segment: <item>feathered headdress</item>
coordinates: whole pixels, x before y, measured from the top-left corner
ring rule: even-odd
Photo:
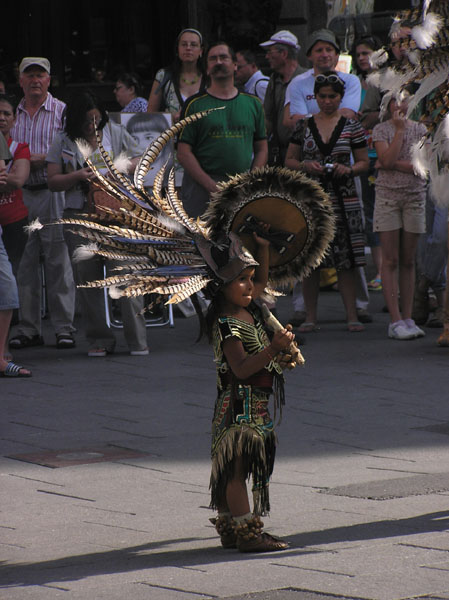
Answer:
[[[102,175],[90,160],[91,150],[82,143],[78,145],[88,165],[96,175],[95,185],[118,201],[118,208],[97,206],[98,213],[88,215],[83,219],[66,219],[60,222],[73,225],[77,233],[90,242],[76,250],[75,261],[97,256],[124,263],[110,277],[84,284],[88,288],[107,287],[112,297],[131,297],[150,293],[170,296],[169,303],[176,303],[207,287],[212,292],[235,277],[247,266],[257,264],[252,256],[242,245],[241,238],[249,233],[248,246],[253,242],[252,231],[257,231],[260,220],[271,225],[268,234],[258,231],[260,235],[269,235],[272,242],[270,277],[272,285],[284,284],[302,277],[319,264],[334,234],[334,220],[330,200],[318,185],[304,176],[284,169],[266,168],[235,176],[225,183],[219,184],[213,201],[203,219],[192,219],[185,211],[176,191],[173,168],[169,174],[167,187],[163,188],[165,166],[157,173],[151,195],[144,187],[145,176],[165,145],[186,125],[207,116],[210,110],[191,115],[164,132],[147,148],[136,168],[133,182],[120,172],[102,145],[100,135],[97,134],[98,147],[108,171],[108,176]],[[38,223],[33,223],[29,229],[43,227]]]
[[[396,16],[392,29],[392,36],[394,40],[395,33],[408,27],[410,34],[394,42],[406,52],[403,60],[385,64],[369,79],[372,84],[387,92],[382,103],[382,113],[386,110],[389,100],[395,96],[399,96],[408,85],[414,84],[416,88],[408,103],[408,116],[419,106],[423,107],[420,119],[428,126],[428,133],[413,151],[413,162],[417,173],[429,175],[435,199],[441,203],[449,205],[449,161],[447,116],[449,112],[449,2],[445,0],[421,0],[420,6],[412,10],[404,10]]]

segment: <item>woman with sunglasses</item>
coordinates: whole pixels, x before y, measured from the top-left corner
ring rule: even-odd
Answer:
[[[202,62],[203,48],[203,41],[201,33],[195,29],[190,28],[182,30],[176,41],[176,55],[171,67],[160,69],[156,74],[149,97],[147,112],[170,112],[173,116],[174,121],[179,120],[181,108],[185,100],[205,88],[205,74]]]
[[[114,88],[114,93],[118,104],[122,107],[121,112],[128,113],[146,112],[148,103],[146,99],[140,96],[142,92],[142,86],[139,77],[133,73],[123,73],[118,76],[116,84]]]
[[[287,151],[286,167],[295,170],[301,170],[320,183],[330,196],[336,218],[336,233],[327,258],[321,263],[321,267],[333,267],[337,270],[338,286],[346,310],[347,327],[350,332],[359,332],[365,329],[358,320],[356,306],[355,269],[365,264],[362,213],[353,178],[368,169],[368,157],[365,133],[358,121],[341,116],[340,105],[346,86],[335,71],[327,71],[315,77],[314,93],[320,111],[309,118],[298,121]],[[317,306],[320,278],[317,269],[302,281],[306,312],[306,320],[298,331],[305,333],[317,330]],[[351,166],[351,154],[355,162]]]

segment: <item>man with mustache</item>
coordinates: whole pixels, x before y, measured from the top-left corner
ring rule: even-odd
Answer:
[[[235,53],[226,42],[219,41],[210,46],[207,56],[207,73],[210,79],[210,83],[205,92],[200,92],[186,100],[181,116],[183,118],[197,112],[213,108],[224,108],[211,113],[206,117],[186,126],[179,136],[178,151],[178,159],[185,170],[182,187],[182,200],[187,213],[194,218],[201,215],[207,207],[211,195],[217,188],[217,182],[225,180],[234,175],[266,164],[268,154],[264,113],[262,103],[257,97],[238,90],[234,83],[234,76],[237,69]]]

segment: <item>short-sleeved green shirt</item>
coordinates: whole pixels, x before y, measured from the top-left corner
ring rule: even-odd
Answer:
[[[182,117],[205,110],[218,107],[225,107],[185,127],[179,137],[179,141],[189,144],[202,169],[212,177],[219,179],[249,170],[252,163],[254,142],[266,139],[266,133],[265,120],[262,103],[257,97],[240,91],[234,98],[227,100],[219,99],[206,92],[190,97],[184,106]]]

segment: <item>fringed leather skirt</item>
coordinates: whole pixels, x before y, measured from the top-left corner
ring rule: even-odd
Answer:
[[[270,510],[269,495],[269,480],[273,470],[276,445],[276,439],[272,420],[268,410],[268,405],[273,377],[267,371],[263,371],[248,380],[240,382],[230,382],[219,395],[216,402],[212,428],[212,470],[210,483],[211,493],[211,508],[217,509],[225,504],[227,483],[233,478],[236,459],[240,457],[245,479],[253,477],[253,491],[254,513],[260,515],[266,514]]]

